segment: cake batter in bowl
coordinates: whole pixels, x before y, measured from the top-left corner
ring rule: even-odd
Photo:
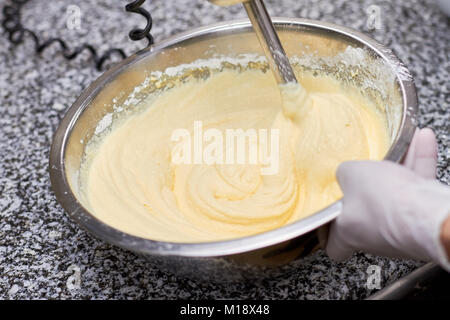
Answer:
[[[162,269],[196,278],[224,281],[272,276],[291,268],[317,248],[317,229],[334,219],[340,212],[339,190],[333,180],[336,163],[354,158],[387,159],[398,162],[403,158],[414,133],[417,102],[413,83],[408,71],[389,50],[358,32],[326,23],[299,19],[277,18],[274,23],[299,80],[311,95],[317,108],[310,108],[297,118],[311,120],[293,125],[298,120],[286,119],[279,106],[282,101],[265,62],[257,40],[248,21],[227,22],[197,29],[172,38],[133,55],[104,74],[87,89],[68,111],[55,135],[50,156],[50,171],[53,188],[62,206],[83,227],[96,236],[108,242],[144,255]],[[303,151],[291,157],[280,156],[280,174],[284,178],[276,182],[277,175],[262,175],[257,165],[242,171],[244,176],[231,172],[224,166],[187,165],[169,166],[170,135],[174,128],[183,127],[191,128],[196,120],[204,120],[205,127],[224,128],[231,124],[239,128],[275,128],[290,139],[280,139],[282,155],[297,150]],[[138,188],[134,189],[123,180],[124,172],[136,178]],[[242,105],[227,101],[227,90],[222,90],[224,82]],[[318,134],[333,132],[332,125],[343,129],[339,137]],[[260,103],[245,103],[245,97],[261,98]],[[309,182],[309,199],[303,192],[304,181]],[[275,191],[257,187],[271,179],[266,186],[275,186]],[[122,213],[135,206],[136,217]],[[126,167],[136,170],[140,165],[143,170],[132,172],[116,170]],[[150,181],[163,181],[151,184],[154,188],[138,187]],[[351,105],[366,105],[353,112]],[[253,194],[249,202],[242,194]],[[114,201],[129,192],[122,202]],[[178,211],[188,218],[180,221]],[[191,116],[185,109],[194,107]],[[334,110],[328,103],[320,102],[333,101]],[[320,128],[321,120],[325,120],[325,127]],[[239,184],[231,180],[240,177]],[[252,216],[236,215],[245,212]]]

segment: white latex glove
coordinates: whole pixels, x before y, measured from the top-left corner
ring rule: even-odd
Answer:
[[[357,250],[392,257],[401,257],[436,262],[450,272],[450,263],[440,239],[442,224],[450,214],[450,187],[444,185],[435,180],[435,173],[437,154],[437,146],[434,134],[430,129],[417,130],[403,166],[387,161],[352,161],[341,164],[337,171],[337,179],[344,194],[343,203],[343,211],[331,225],[326,246],[327,255],[336,260],[343,260],[350,257]]]

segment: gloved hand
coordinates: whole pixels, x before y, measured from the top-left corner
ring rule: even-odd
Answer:
[[[342,260],[350,257],[355,250],[359,250],[379,255],[409,258],[428,261],[434,261],[450,271],[450,263],[440,238],[443,222],[450,214],[450,187],[444,185],[435,180],[435,171],[437,159],[437,143],[433,132],[429,129],[417,130],[403,166],[386,161],[352,161],[341,164],[337,171],[337,178],[343,192],[343,211],[330,226],[326,248],[328,255],[335,260]]]

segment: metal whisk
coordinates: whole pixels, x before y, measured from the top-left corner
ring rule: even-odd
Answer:
[[[208,0],[212,3],[222,6],[227,6],[242,3],[257,35],[260,43],[267,58],[271,69],[275,77],[276,81],[280,84],[293,83],[298,83],[289,61],[282,46],[279,38],[275,30],[270,17],[262,0]]]

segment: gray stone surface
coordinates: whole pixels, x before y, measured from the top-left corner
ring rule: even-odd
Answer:
[[[381,266],[383,286],[406,274],[421,264],[417,262],[387,259],[359,253],[346,263],[334,263],[320,251],[300,266],[298,272],[279,279],[257,283],[244,283],[233,285],[198,283],[168,275],[152,267],[142,258],[93,238],[68,218],[51,192],[47,168],[49,149],[53,134],[66,109],[83,89],[99,75],[87,54],[71,62],[66,61],[51,48],[40,56],[34,54],[32,42],[28,40],[17,47],[10,45],[3,30],[0,34],[0,298],[7,299],[33,298],[142,299],[177,298],[214,298],[361,299],[372,293],[366,288],[367,267],[373,264]],[[450,58],[450,22],[435,6],[433,1],[414,0],[404,1],[285,0],[267,1],[270,14],[279,16],[304,17],[332,22],[363,31],[394,50],[413,73],[417,85],[420,104],[420,125],[433,128],[439,137],[439,161],[438,178],[445,183],[450,184],[450,121],[449,102]],[[72,47],[87,41],[102,51],[112,46],[123,47],[128,54],[146,44],[127,41],[127,32],[142,21],[122,9],[126,1],[103,0],[76,1],[72,0],[54,1],[32,0],[23,9],[23,21],[26,27],[36,30],[41,37],[60,36],[67,40]],[[203,0],[182,0],[160,1],[152,0],[145,5],[154,16],[153,34],[157,41],[190,28],[214,22],[244,17],[244,13],[239,7],[217,8]],[[66,27],[66,6],[74,4],[81,8],[81,30],[71,30]],[[367,8],[374,3],[380,9],[381,29],[369,30]],[[1,7],[10,1],[0,0]]]

